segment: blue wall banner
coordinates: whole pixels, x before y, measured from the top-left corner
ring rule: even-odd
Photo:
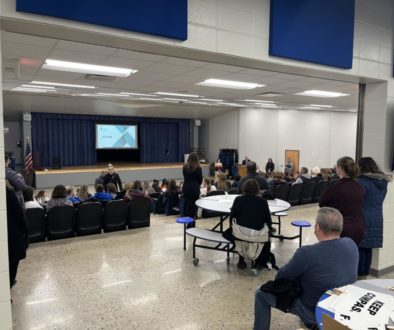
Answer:
[[[354,28],[355,6],[355,0],[271,0],[270,5],[270,32],[269,55],[282,57],[336,67],[347,69],[352,69]]]
[[[55,17],[119,29],[149,34],[181,40],[187,40],[187,24],[188,20],[187,7],[187,0],[114,0],[110,1],[106,0],[16,0],[16,10],[23,12]]]

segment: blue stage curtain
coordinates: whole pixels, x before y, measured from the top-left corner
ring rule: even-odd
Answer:
[[[139,124],[139,145],[141,162],[147,163],[152,162],[183,162],[184,154],[190,152],[190,120],[184,119],[151,118],[131,117],[107,116],[76,115],[44,113],[32,113],[32,143],[33,155],[39,155],[40,167],[51,167],[53,157],[60,157],[63,166],[93,165],[97,163],[97,154],[95,146],[95,124],[105,122]]]

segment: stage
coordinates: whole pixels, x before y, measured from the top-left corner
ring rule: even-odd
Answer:
[[[107,170],[107,164],[98,164],[100,165],[88,166],[64,167],[61,169],[51,169],[39,171],[36,171],[36,189],[52,188],[57,185],[61,184],[67,186],[67,185],[78,186],[85,184],[88,185],[94,185],[95,179],[99,176],[101,172]],[[113,163],[115,170],[119,173],[122,183],[138,180],[143,181],[151,181],[154,179],[162,180],[163,178],[181,180],[183,179],[182,168],[184,163]],[[203,177],[208,176],[208,165],[202,165]]]

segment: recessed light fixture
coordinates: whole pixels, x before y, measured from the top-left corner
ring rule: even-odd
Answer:
[[[170,101],[183,102],[187,102],[188,100],[176,98],[163,98],[163,100]]]
[[[261,84],[253,83],[236,81],[217,79],[208,79],[206,80],[195,84],[197,85],[213,87],[237,89],[247,90],[266,86]]]
[[[316,106],[302,106],[304,107],[300,107],[299,109],[306,110],[317,110],[321,109],[320,107]]]
[[[24,92],[42,93],[52,92],[56,92],[56,90],[51,90],[39,88],[31,88],[21,87],[18,87],[11,89],[11,91]]]
[[[156,94],[160,95],[173,96],[185,97],[192,98],[198,98],[199,96],[200,95],[190,94],[177,93],[165,92],[157,92]]]
[[[33,88],[37,89],[37,88],[41,89],[45,89],[52,90],[56,88],[52,86],[33,85],[25,84],[24,84],[22,85],[21,86],[21,87],[28,88]]]
[[[135,96],[142,96],[153,97],[157,97],[157,95],[142,93],[135,93],[123,92],[119,93],[121,94]]]
[[[191,104],[198,104],[207,105],[208,103],[207,102],[197,101],[189,101],[186,103]]]
[[[312,107],[328,108],[332,108],[334,106],[330,105],[324,105],[314,104],[309,105]]]
[[[116,77],[127,77],[131,74],[138,72],[138,70],[108,66],[96,65],[74,62],[65,61],[50,59],[46,59],[45,63],[42,66],[43,69],[63,71],[68,72],[72,72],[90,74],[102,75]]]
[[[327,91],[317,90],[308,90],[303,92],[297,93],[294,95],[299,95],[315,97],[330,98],[340,97],[350,95],[348,94],[343,94],[345,93]]]
[[[219,99],[212,99],[206,98],[202,98],[201,101],[216,102],[223,102],[223,100]]]
[[[81,88],[86,89],[95,89],[95,86],[83,85],[72,84],[58,83],[53,82],[35,81],[30,82],[33,84],[42,85],[56,86],[65,87]]]
[[[121,97],[125,98],[126,96],[126,98],[130,96],[126,95],[113,93],[97,93],[95,94],[99,96],[112,97]]]
[[[243,100],[247,102],[260,103],[266,103],[270,104],[275,103],[274,101],[264,100],[260,100],[248,99]]]

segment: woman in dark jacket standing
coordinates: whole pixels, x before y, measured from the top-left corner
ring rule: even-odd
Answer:
[[[340,211],[343,217],[343,230],[340,237],[350,237],[358,246],[364,238],[364,227],[362,210],[362,206],[364,194],[364,189],[355,179],[359,173],[359,168],[352,158],[348,157],[342,157],[337,162],[337,174],[340,178],[338,182],[328,187],[322,196],[319,203],[319,207],[333,207]]]
[[[185,215],[194,219],[196,212],[196,208],[195,201],[199,198],[200,192],[200,187],[203,181],[202,172],[197,154],[194,152],[189,155],[186,163],[183,167],[184,184],[182,189],[183,197],[185,201]]]
[[[372,256],[372,248],[381,248],[383,243],[383,212],[382,207],[387,191],[388,182],[392,181],[392,177],[382,172],[379,168],[374,160],[370,157],[363,157],[358,162],[361,174],[357,181],[364,187],[364,196],[362,208],[364,219],[365,233],[364,238],[359,245],[359,262],[358,275],[360,279],[365,279],[369,274]]]
[[[266,165],[265,170],[266,172],[271,173],[274,171],[275,167],[274,162],[273,164],[272,158],[268,158],[268,161]]]
[[[6,193],[7,215],[8,239],[9,272],[10,282],[10,288],[14,285],[20,260],[26,258],[26,251],[29,244],[29,232],[24,212],[14,191],[7,181]]]

